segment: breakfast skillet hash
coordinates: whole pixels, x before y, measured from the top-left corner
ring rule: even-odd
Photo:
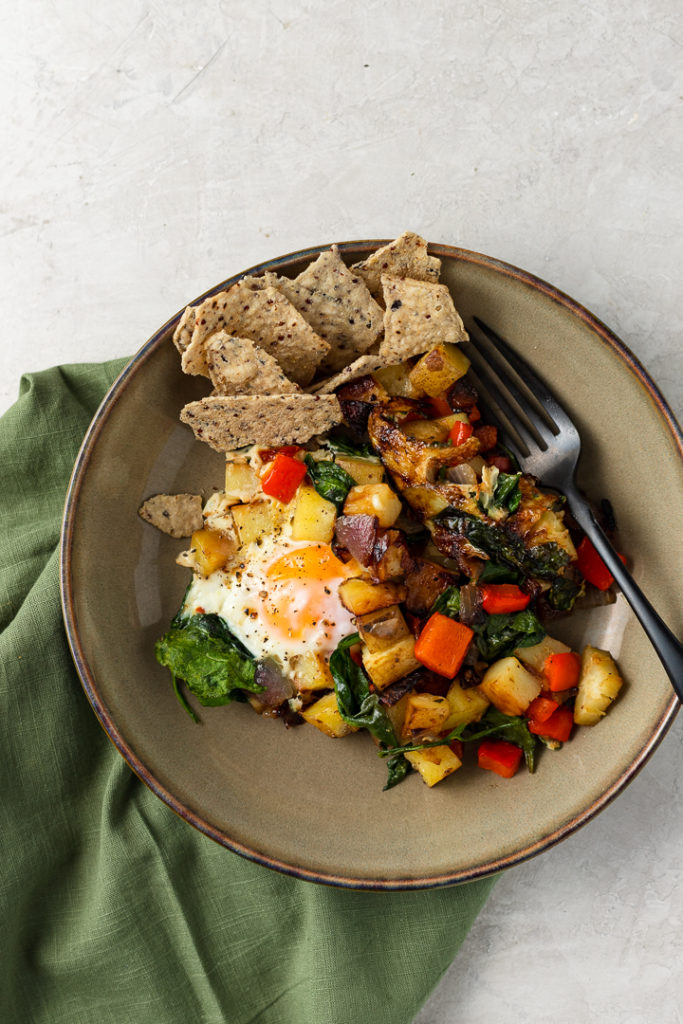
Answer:
[[[143,519],[174,537],[191,537],[190,546],[176,560],[193,572],[182,606],[154,650],[159,663],[169,669],[178,700],[196,721],[186,690],[204,707],[247,700],[258,714],[293,725],[308,723],[334,739],[367,729],[388,769],[387,789],[415,769],[430,787],[461,768],[466,744],[475,745],[479,766],[509,779],[523,759],[533,772],[538,743],[558,750],[577,726],[592,726],[602,718],[623,684],[611,654],[587,645],[580,655],[547,632],[555,618],[579,607],[613,600],[611,575],[565,511],[563,497],[522,472],[500,442],[496,427],[484,422],[460,342],[468,337],[448,289],[439,282],[440,263],[420,236],[407,232],[349,269],[334,245],[293,280],[270,273],[245,279],[184,312],[173,337],[186,373],[207,377],[213,391],[182,409],[181,418],[200,439],[226,455],[225,484],[204,502],[200,495],[153,495],[138,510]]]

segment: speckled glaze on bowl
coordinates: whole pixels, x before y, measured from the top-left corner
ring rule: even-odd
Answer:
[[[240,705],[201,710],[202,725],[195,726],[176,701],[167,674],[154,661],[153,645],[179,606],[189,575],[173,563],[183,546],[142,523],[136,511],[143,498],[158,492],[193,491],[208,494],[223,481],[223,459],[196,440],[177,418],[182,405],[206,392],[206,381],[183,376],[171,338],[179,314],[158,330],[127,366],[101,405],[80,451],[67,498],[62,537],[61,586],[67,634],[84,690],[106,732],[139,777],[184,820],[239,855],[301,878],[341,886],[381,890],[410,889],[454,884],[490,874],[537,854],[585,824],[625,787],[661,740],[679,706],[643,632],[623,601],[559,625],[554,632],[571,642],[609,647],[618,658],[626,683],[619,700],[599,727],[580,730],[560,753],[543,752],[536,775],[521,772],[510,782],[468,765],[431,791],[414,775],[392,791],[382,792],[386,770],[367,735],[358,734],[336,743],[309,727],[288,730]],[[683,576],[679,511],[683,506],[683,438],[657,389],[625,346],[584,308],[543,281],[495,259],[446,245],[431,245],[466,324],[477,314],[516,345],[573,413],[584,440],[580,482],[594,499],[609,495],[617,515],[622,549],[630,554],[636,579],[674,629],[681,630],[680,581]],[[273,269],[293,277],[326,246],[321,246],[274,260],[242,273]],[[384,243],[378,240],[340,244],[344,258],[352,263]],[[658,501],[656,523],[639,481],[649,480],[667,500]],[[237,276],[205,293],[211,295],[237,280]]]

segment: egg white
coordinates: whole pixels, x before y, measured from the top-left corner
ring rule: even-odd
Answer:
[[[316,548],[331,553],[329,548],[312,542],[291,540],[289,524],[285,524],[275,535],[266,535],[242,548],[238,562],[227,569],[218,570],[208,577],[195,576],[185,598],[184,611],[191,615],[199,611],[218,614],[228,625],[231,631],[257,659],[272,658],[279,664],[285,675],[291,675],[290,660],[296,656],[310,651],[328,658],[342,639],[355,631],[354,617],[342,604],[338,595],[338,587],[345,577],[315,579]],[[277,575],[278,565],[289,564],[305,549],[311,549],[302,556],[313,566],[314,572],[309,577],[280,579]]]

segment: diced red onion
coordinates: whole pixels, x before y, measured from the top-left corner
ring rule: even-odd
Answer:
[[[257,664],[255,672],[255,681],[260,685],[265,687],[264,691],[257,694],[257,700],[265,707],[276,707],[292,697],[294,692],[292,682],[283,675],[278,665],[272,659],[267,659]]]
[[[364,514],[338,517],[335,524],[335,537],[339,545],[347,549],[354,558],[364,566],[370,565],[375,543],[378,524],[377,517]]]

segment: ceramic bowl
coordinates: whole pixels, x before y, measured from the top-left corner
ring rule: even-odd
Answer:
[[[262,720],[243,704],[202,710],[200,725],[194,724],[176,701],[167,672],[156,664],[152,647],[180,605],[189,574],[174,563],[184,546],[143,523],[136,514],[142,500],[153,493],[185,491],[208,494],[222,483],[223,461],[178,421],[181,406],[207,392],[205,380],[183,376],[171,338],[178,314],[157,331],[125,368],[97,412],[79,454],[68,495],[62,537],[62,595],[67,634],[84,689],[100,722],[133,770],[176,814],[230,850],[265,865],[308,880],[366,889],[409,889],[457,883],[490,874],[541,852],[586,823],[623,789],[647,759],[669,726],[679,705],[646,638],[624,601],[560,622],[552,632],[577,646],[583,641],[613,651],[627,684],[607,717],[595,728],[582,728],[560,752],[542,751],[535,775],[521,771],[510,781],[468,765],[431,790],[414,774],[396,788],[384,793],[385,766],[364,732],[335,743],[311,727],[285,729],[280,722]],[[516,346],[573,413],[584,442],[579,481],[593,500],[608,496],[617,514],[620,548],[629,555],[636,579],[674,629],[680,628],[681,549],[675,523],[683,505],[683,445],[680,432],[652,381],[613,333],[577,303],[536,277],[492,258],[445,245],[431,245],[431,252],[442,259],[442,274],[467,325],[476,314]],[[277,259],[243,273],[273,269],[293,277],[322,250],[315,248]],[[380,240],[340,244],[344,258],[352,263],[384,243]],[[205,293],[223,290],[234,278]]]

